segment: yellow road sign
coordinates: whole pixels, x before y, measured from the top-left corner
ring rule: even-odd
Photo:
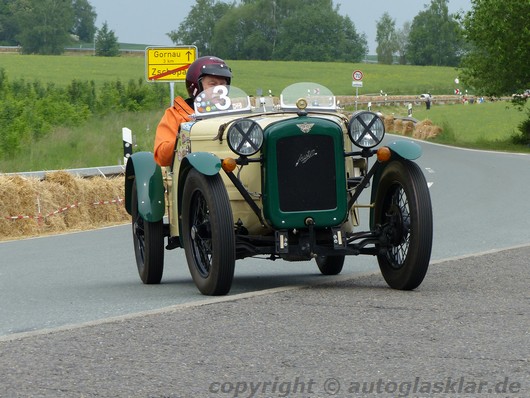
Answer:
[[[147,47],[145,56],[146,62],[146,77],[148,81],[160,81],[164,82],[185,81],[186,72],[193,61],[197,60],[197,48],[194,46],[178,46],[174,47]]]

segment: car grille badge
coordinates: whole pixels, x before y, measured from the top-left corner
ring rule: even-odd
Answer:
[[[304,123],[300,124],[297,124],[297,127],[304,133],[309,133],[312,128],[314,125],[314,123]]]
[[[295,167],[297,167],[302,164],[306,164],[310,159],[316,156],[318,156],[318,152],[314,149],[310,149],[312,150],[308,150],[305,154],[300,154],[295,164]]]

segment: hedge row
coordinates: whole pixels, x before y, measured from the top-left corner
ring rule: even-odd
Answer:
[[[167,89],[161,85],[149,85],[143,79],[131,80],[125,83],[118,79],[113,82],[106,82],[98,89],[93,81],[84,81],[74,80],[65,87],[58,87],[52,83],[44,84],[37,80],[30,82],[20,79],[9,83],[4,69],[0,68],[0,158],[6,159],[11,157],[36,140],[43,139],[54,127],[65,126],[74,126],[82,124],[92,115],[103,115],[113,112],[146,110],[158,108],[167,103]]]

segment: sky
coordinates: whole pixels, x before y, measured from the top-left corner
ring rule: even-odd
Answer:
[[[104,22],[108,23],[108,28],[114,32],[119,42],[143,44],[154,46],[170,46],[174,45],[167,35],[171,30],[176,30],[196,2],[195,0],[88,0],[97,13],[96,27],[100,29]],[[368,41],[370,54],[375,54],[376,44],[376,23],[386,10],[396,22],[396,28],[401,28],[406,21],[410,21],[432,1],[429,0],[333,0],[334,5],[340,4],[339,13],[350,17],[354,24],[358,33],[365,33]],[[471,10],[471,0],[449,0],[449,13]]]

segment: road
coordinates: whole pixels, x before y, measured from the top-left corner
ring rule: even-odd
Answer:
[[[235,398],[258,398],[449,397],[469,397],[528,398],[530,394],[530,304],[528,262],[530,249],[528,245],[521,248],[433,264],[425,281],[415,292],[390,290],[378,274],[352,277],[333,283],[270,290],[260,295],[236,295],[208,300],[208,305],[197,302],[165,309],[158,312],[44,334],[36,334],[7,341],[0,338],[0,397],[34,397]]]
[[[318,275],[315,265],[248,260],[237,264],[233,289],[229,296],[212,298],[199,295],[188,274],[182,253],[171,251],[161,286],[144,286],[140,282],[134,266],[129,225],[67,235],[0,243],[0,323],[0,397],[63,397],[214,398],[257,397],[342,398],[365,397],[530,397],[530,304],[528,262],[530,254],[530,230],[528,226],[529,156],[466,151],[423,143],[425,155],[420,161],[431,187],[435,225],[433,260],[424,283],[412,293],[388,289],[371,257],[349,258],[343,275],[327,278]]]
[[[0,243],[0,302],[4,303],[0,308],[0,336],[83,323],[185,303],[208,300],[199,294],[191,280],[182,250],[166,251],[165,271],[161,286],[142,286],[136,272],[130,227],[127,225],[78,233]],[[528,199],[530,195],[530,156],[465,150],[423,143],[424,155],[418,160],[430,184],[434,215],[434,242],[432,260],[439,260],[523,244],[530,242]],[[231,295],[293,285],[298,286],[324,280],[313,263],[293,263],[249,259],[236,263],[236,273]],[[377,271],[376,259],[370,257],[351,257],[346,260],[345,270],[337,279]]]

